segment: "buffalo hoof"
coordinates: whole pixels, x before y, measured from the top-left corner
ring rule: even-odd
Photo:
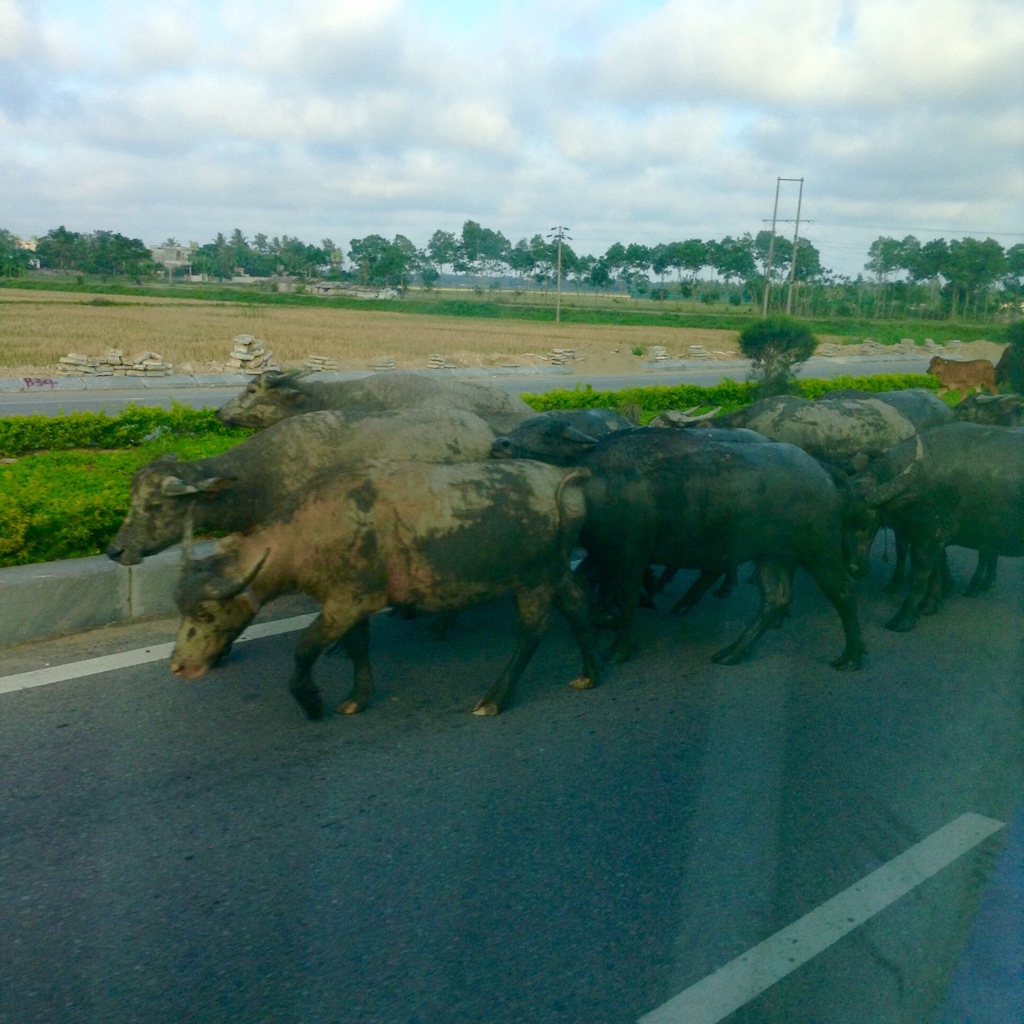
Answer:
[[[324,712],[324,705],[322,699],[319,698],[311,699],[300,702],[302,708],[307,718],[314,721],[322,719]]]
[[[918,616],[899,613],[885,623],[885,628],[897,632],[909,632],[914,628]]]
[[[337,713],[344,715],[353,715],[360,712],[365,705],[353,699],[347,699],[336,706]]]
[[[581,675],[570,681],[570,687],[580,690],[584,690],[593,688],[595,684],[595,680],[593,678],[583,675]]]
[[[494,716],[500,713],[500,708],[496,702],[492,700],[483,699],[475,706],[472,713],[478,716]]]
[[[712,663],[727,665],[734,665],[743,661],[749,653],[734,644],[715,653],[711,658]]]
[[[856,671],[861,669],[863,654],[849,655],[844,652],[841,656],[830,663],[833,668],[842,671]]]
[[[629,660],[635,649],[635,644],[615,643],[602,655],[602,659],[605,663],[612,664],[621,664]]]

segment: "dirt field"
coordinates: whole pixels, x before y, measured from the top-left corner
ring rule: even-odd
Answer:
[[[735,359],[738,355],[738,333],[720,330],[541,323],[412,315],[373,311],[254,306],[159,299],[90,296],[75,294],[6,290],[0,294],[0,375],[10,377],[53,375],[62,370],[58,359],[71,353],[97,358],[113,348],[128,357],[152,351],[180,373],[223,373],[235,336],[245,334],[260,338],[282,368],[300,367],[312,354],[331,358],[345,370],[367,369],[387,358],[399,369],[425,369],[433,355],[456,367],[539,366],[552,363],[557,349],[575,352],[570,365],[587,374],[621,374],[637,369],[652,358],[654,346],[662,346],[670,358],[694,358],[689,346],[702,346],[710,359]],[[998,359],[1003,346],[982,341],[962,345],[958,357]],[[823,338],[854,352],[860,347],[840,338]]]

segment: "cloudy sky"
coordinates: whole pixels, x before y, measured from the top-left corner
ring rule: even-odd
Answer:
[[[756,232],[771,218],[778,178],[804,179],[801,234],[817,244],[825,267],[856,275],[875,237],[993,237],[1005,247],[1024,241],[1024,6],[1016,0],[302,0],[0,0],[0,226],[26,238],[62,225],[76,231],[113,230],[153,245],[169,237],[205,243],[218,232],[296,236],[309,243],[402,233],[422,247],[437,228],[458,233],[469,218],[516,241],[564,224],[578,253],[602,254],[613,242],[664,242]],[[798,183],[782,181],[779,219],[795,218]]]

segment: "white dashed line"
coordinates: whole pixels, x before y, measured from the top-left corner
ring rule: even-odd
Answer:
[[[792,972],[1004,827],[1004,823],[974,813],[964,814],[792,924],[783,929],[641,1018],[638,1024],[716,1024]]]
[[[148,647],[66,664],[36,670],[0,678],[0,694],[76,679],[169,658],[174,645],[170,642]],[[314,620],[315,613],[260,623],[249,627],[234,643],[239,643],[301,629]]]

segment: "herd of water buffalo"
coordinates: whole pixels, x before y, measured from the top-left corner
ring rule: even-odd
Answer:
[[[323,715],[323,701],[311,671],[321,652],[338,644],[353,662],[353,687],[337,710],[353,714],[368,704],[373,686],[369,646],[369,617],[387,607],[408,612],[439,612],[443,624],[462,608],[512,592],[520,624],[513,656],[473,710],[494,715],[506,704],[547,627],[552,604],[567,618],[579,647],[582,667],[570,685],[583,689],[596,684],[603,663],[634,654],[636,610],[679,568],[700,572],[676,608],[691,608],[716,582],[727,593],[741,564],[751,562],[761,598],[757,614],[736,640],[713,658],[727,665],[747,657],[762,633],[786,617],[796,567],[804,568],[836,609],[846,642],[833,667],[857,670],[865,654],[852,581],[867,574],[869,548],[880,527],[893,529],[900,557],[891,587],[901,587],[906,559],[906,595],[887,627],[909,631],[920,615],[936,611],[949,582],[944,560],[947,544],[977,549],[980,565],[967,591],[978,592],[992,584],[998,555],[1024,556],[1024,430],[1019,429],[1020,395],[970,395],[954,411],[930,391],[832,392],[815,401],[790,397],[766,399],[734,413],[696,418],[675,412],[639,428],[610,409],[536,413],[520,399],[483,383],[395,372],[344,382],[317,382],[297,374],[267,373],[216,412],[221,421],[260,429],[224,454],[191,462],[163,456],[140,470],[132,480],[130,509],[107,553],[127,565],[183,541],[184,560],[176,595],[182,619],[170,664],[175,675],[194,679],[219,662],[262,606],[282,594],[302,592],[319,602],[320,614],[298,639],[290,690],[310,719]],[[195,528],[225,533],[209,557],[195,558],[191,540]],[[596,654],[595,623],[614,627],[614,640],[602,659]]]

